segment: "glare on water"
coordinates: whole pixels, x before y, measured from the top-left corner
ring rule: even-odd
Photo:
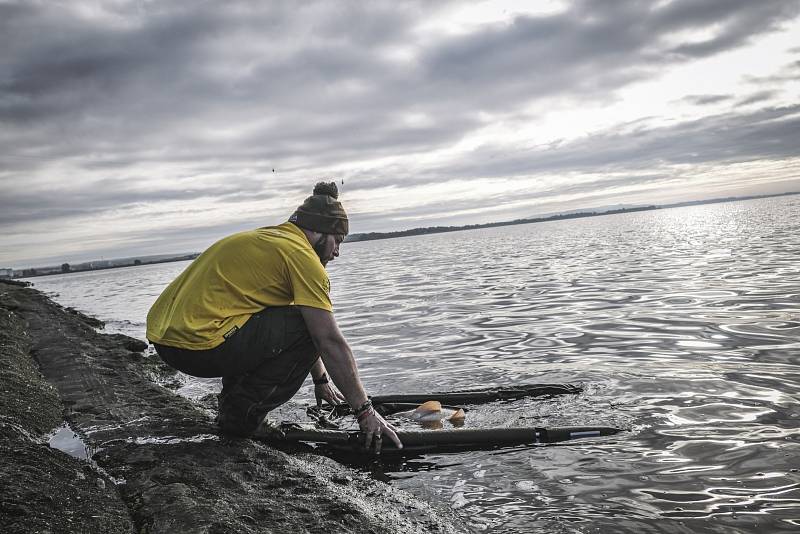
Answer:
[[[550,446],[427,456],[379,467],[396,485],[451,505],[487,531],[519,533],[540,529],[563,532],[796,532],[800,526],[800,368],[800,196],[652,211],[398,239],[344,244],[341,257],[329,266],[337,318],[357,356],[363,380],[371,393],[442,391],[529,382],[584,383],[586,392],[576,397],[518,401],[470,407],[467,426],[531,426],[597,424],[629,429],[623,434]],[[187,263],[167,264],[38,278],[35,287],[57,295],[56,300],[108,321],[108,329],[143,338],[145,316],[150,304]],[[183,392],[198,397],[219,387],[218,382],[191,379]],[[307,386],[300,394],[301,402],[312,397]]]

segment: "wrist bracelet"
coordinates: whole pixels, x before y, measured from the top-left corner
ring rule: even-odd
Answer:
[[[329,383],[329,380],[327,374],[323,374],[322,378],[317,379],[313,379],[313,384],[316,385],[323,385]]]
[[[372,408],[372,403],[371,399],[367,399],[367,401],[362,405],[358,408],[354,410],[354,415],[358,418]]]
[[[372,413],[374,413],[374,409],[370,406],[368,409],[360,413],[357,417],[357,421],[360,423],[363,418]]]

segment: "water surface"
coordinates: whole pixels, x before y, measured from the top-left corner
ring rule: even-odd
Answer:
[[[372,466],[393,479],[393,484],[455,508],[484,530],[503,533],[550,532],[662,532],[666,533],[797,532],[800,528],[800,357],[800,196],[784,197],[367,242],[344,244],[341,257],[329,265],[337,320],[355,351],[364,383],[370,393],[438,391],[527,382],[568,382],[585,384],[584,394],[541,401],[528,400],[471,407],[468,427],[597,424],[629,429],[616,436],[551,446],[424,456],[398,465]],[[56,295],[57,301],[108,321],[107,329],[143,338],[146,311],[161,291],[188,263],[181,262],[33,279],[37,288]],[[181,392],[196,397],[219,389],[219,381],[190,379]],[[307,385],[298,397],[300,404],[313,396]]]

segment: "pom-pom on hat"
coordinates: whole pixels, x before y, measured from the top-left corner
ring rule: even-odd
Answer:
[[[347,235],[349,231],[349,225],[347,215],[338,199],[338,189],[335,182],[318,182],[314,188],[312,195],[303,202],[288,220],[301,228],[326,234],[338,234]]]

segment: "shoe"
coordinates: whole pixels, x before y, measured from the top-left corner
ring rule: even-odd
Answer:
[[[265,416],[254,431],[249,436],[256,439],[273,440],[282,440],[285,438],[285,434],[282,429],[280,423],[272,420]]]
[[[230,415],[220,412],[217,416],[215,420],[219,429],[220,433],[230,437],[235,437],[240,438],[247,437],[250,433],[248,430],[249,425],[244,425],[240,418],[230,416]]]

